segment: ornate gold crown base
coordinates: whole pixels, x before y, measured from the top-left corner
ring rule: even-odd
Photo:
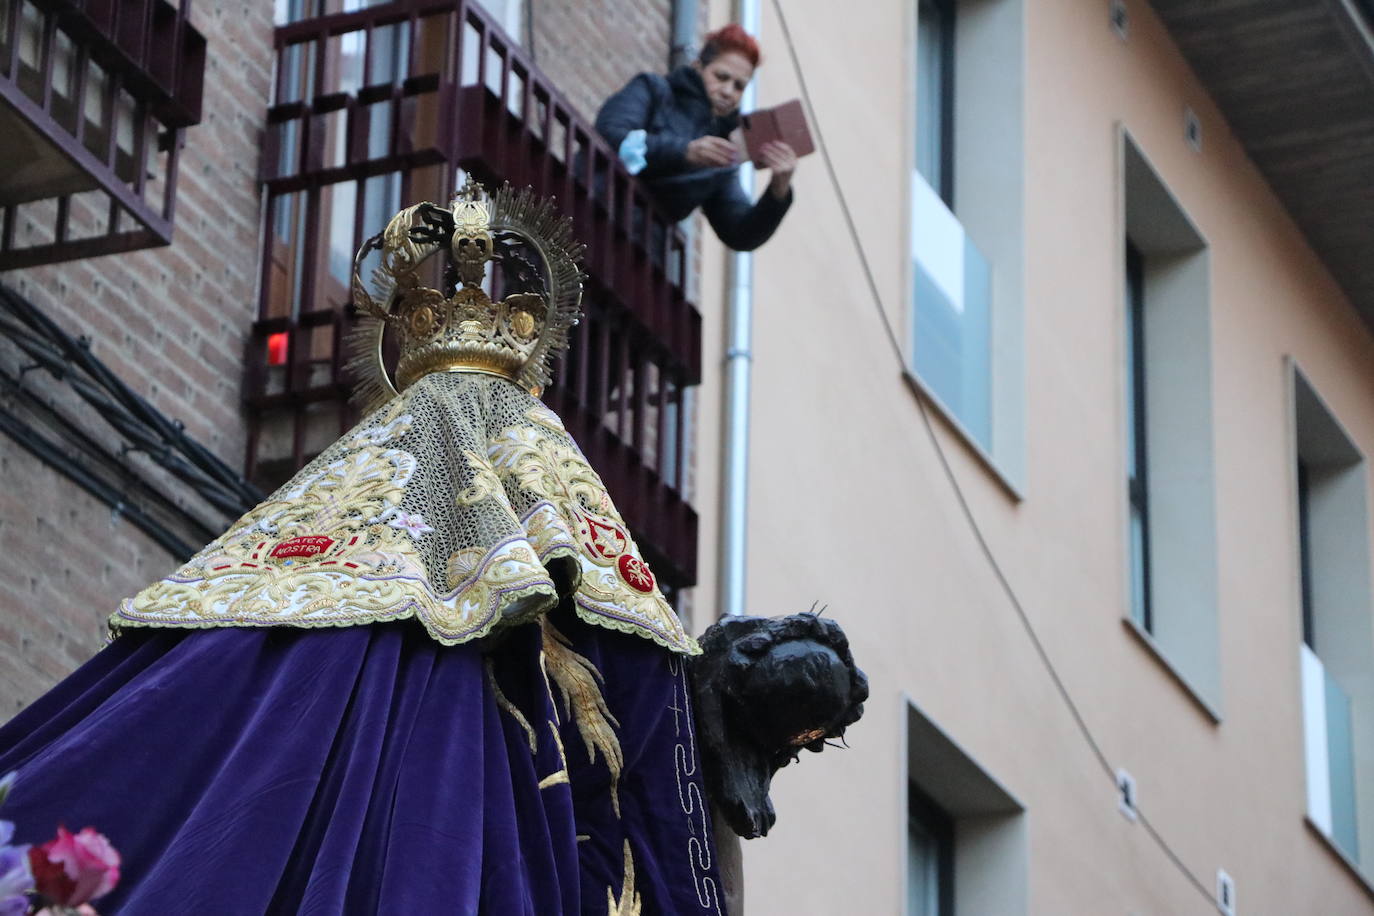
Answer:
[[[396,386],[399,391],[403,391],[417,380],[431,373],[467,370],[485,373],[516,381],[520,368],[519,361],[512,359],[511,350],[487,344],[474,344],[458,349],[446,347],[425,348],[408,355],[397,368]]]

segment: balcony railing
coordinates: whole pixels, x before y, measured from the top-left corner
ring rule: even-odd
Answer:
[[[181,129],[199,122],[206,41],[188,22],[190,0],[174,5],[166,0],[0,0],[0,160],[7,164],[0,177],[0,269],[17,268],[168,244],[171,238]]]
[[[351,424],[340,343],[351,316],[346,293],[353,252],[406,202],[449,199],[460,169],[488,183],[510,182],[556,198],[588,249],[584,318],[545,398],[563,418],[603,477],[645,552],[671,587],[694,583],[697,518],[684,496],[688,448],[688,393],[700,380],[700,315],[685,296],[687,245],[677,226],[662,217],[613,152],[483,9],[461,0],[400,0],[358,11],[319,17],[281,26],[276,30],[277,84],[263,160],[269,239],[263,262],[261,312],[254,328],[247,392],[252,421],[248,475],[266,487],[285,478]]]

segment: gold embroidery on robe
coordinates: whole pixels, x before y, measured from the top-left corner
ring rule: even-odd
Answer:
[[[346,435],[181,568],[123,603],[111,619],[111,627],[327,626],[360,625],[416,617],[439,642],[454,644],[476,639],[499,625],[525,623],[553,608],[562,589],[571,589],[574,609],[585,622],[646,637],[685,655],[700,652],[664,599],[600,481],[553,413],[513,383],[487,375],[449,373],[426,376]]]
[[[610,795],[615,816],[620,817],[618,784],[624,761],[623,751],[615,731],[619,724],[611,713],[601,690],[602,675],[589,660],[575,651],[563,636],[544,617],[543,625],[543,656],[549,676],[562,694],[564,703],[583,740],[591,762],[595,763],[599,749],[610,774]]]
[[[540,404],[525,413],[530,424],[506,428],[490,445],[487,453],[497,474],[508,480],[513,478],[520,489],[547,500],[554,512],[540,521],[560,529],[560,544],[572,539],[577,545],[582,579],[575,597],[579,614],[586,622],[628,632],[645,631],[660,635],[657,641],[669,647],[685,647],[692,655],[698,650],[667,603],[611,501],[603,483],[567,435],[557,415]]]
[[[642,916],[642,900],[635,888],[635,875],[630,843],[627,839],[624,843],[624,872],[620,897],[616,898],[613,889],[608,888],[608,916]]]

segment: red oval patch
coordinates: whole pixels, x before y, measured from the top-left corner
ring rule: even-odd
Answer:
[[[621,555],[617,563],[618,570],[622,578],[629,586],[642,593],[648,593],[654,590],[655,584],[654,576],[642,559],[635,555],[628,553]]]

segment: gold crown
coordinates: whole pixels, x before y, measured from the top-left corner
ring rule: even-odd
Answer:
[[[367,408],[375,407],[431,372],[465,370],[499,374],[535,392],[548,383],[551,358],[567,346],[568,330],[579,318],[583,276],[577,264],[584,247],[572,240],[570,220],[558,214],[553,204],[527,189],[517,192],[506,185],[491,194],[470,180],[445,209],[427,201],[402,210],[392,218],[383,232],[364,243],[354,260],[351,297],[362,318],[350,339],[351,367],[359,381],[358,396]],[[398,354],[394,384],[383,363],[383,338],[388,328],[398,336]],[[380,252],[380,263],[372,272],[372,291],[362,281],[363,262],[374,252]],[[497,301],[483,289],[490,261],[502,267],[488,288],[498,287],[504,296]],[[424,285],[420,277],[427,270],[437,278],[439,288]]]

